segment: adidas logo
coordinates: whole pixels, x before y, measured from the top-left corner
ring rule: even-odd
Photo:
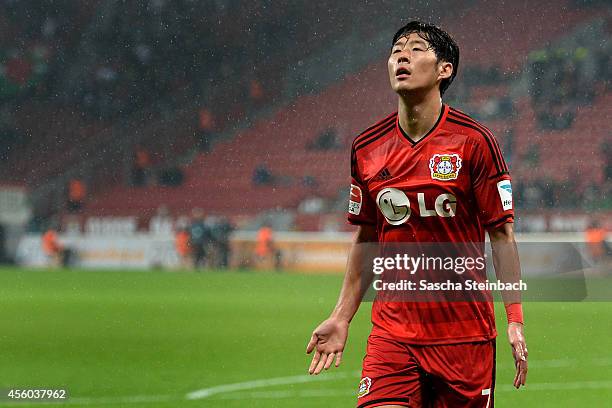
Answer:
[[[386,180],[392,177],[392,176],[389,170],[385,167],[375,176],[373,180],[376,181],[381,181]]]

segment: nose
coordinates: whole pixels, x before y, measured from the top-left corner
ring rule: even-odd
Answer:
[[[398,51],[395,55],[397,59],[397,63],[410,63],[411,55],[410,49],[408,47],[404,47]]]
[[[408,53],[402,51],[399,56],[397,60],[397,62],[398,64],[403,63],[410,63],[410,59]]]

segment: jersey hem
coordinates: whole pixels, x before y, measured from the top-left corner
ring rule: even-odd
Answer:
[[[497,338],[497,332],[495,329],[492,333],[475,336],[471,336],[447,338],[419,339],[394,335],[383,329],[373,327],[371,331],[371,335],[379,336],[388,339],[398,341],[402,343],[419,346],[438,345],[447,345],[480,342],[487,342]]]

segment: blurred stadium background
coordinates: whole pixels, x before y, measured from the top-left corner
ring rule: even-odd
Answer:
[[[496,2],[479,0],[410,2],[400,1],[232,1],[4,0],[0,6],[0,259],[9,266],[1,268],[4,333],[0,339],[0,387],[62,385],[70,387],[76,405],[133,405],[177,406],[176,399],[198,389],[265,378],[294,378],[260,385],[218,389],[199,401],[181,401],[180,406],[244,406],[336,406],[349,404],[367,331],[367,311],[362,310],[355,323],[353,352],[333,384],[302,379],[307,364],[301,353],[310,331],[335,302],[342,270],[352,229],[345,221],[349,180],[349,149],[353,138],[370,124],[396,109],[396,99],[387,82],[386,55],[394,31],[409,19],[420,18],[441,25],[454,35],[462,50],[459,73],[444,100],[483,121],[496,135],[511,169],[520,240],[602,242],[612,227],[611,63],[612,9],[608,0],[576,0]],[[540,303],[526,305],[533,343],[535,391],[519,394],[522,406],[605,406],[599,402],[612,399],[611,311],[608,303],[553,306]],[[194,270],[193,255],[201,249],[201,274],[165,272]],[[499,378],[511,376],[510,356],[502,355]],[[500,385],[498,402],[510,401],[511,394]],[[565,342],[565,329],[576,334],[572,345]],[[567,320],[567,328],[553,322]],[[265,272],[276,268],[290,273]]]

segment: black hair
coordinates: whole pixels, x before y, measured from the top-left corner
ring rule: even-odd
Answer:
[[[416,33],[422,38],[427,41],[437,57],[438,61],[440,60],[451,63],[453,67],[453,71],[450,77],[441,81],[440,88],[441,95],[443,95],[454,79],[457,73],[459,62],[459,47],[453,38],[445,31],[435,25],[414,20],[408,23],[399,29],[393,37],[392,46],[402,37],[406,36],[412,33]]]

